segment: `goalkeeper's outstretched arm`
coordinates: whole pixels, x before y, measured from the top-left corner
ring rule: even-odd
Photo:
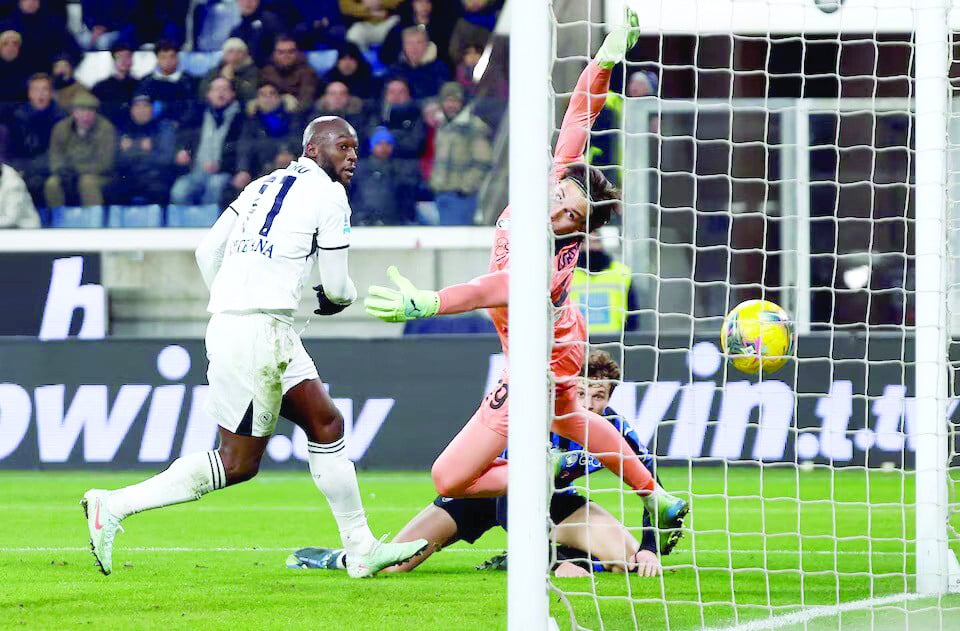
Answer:
[[[581,73],[564,116],[554,154],[554,178],[560,180],[567,165],[576,162],[582,162],[584,153],[591,128],[604,107],[609,89],[611,72],[617,63],[624,61],[626,53],[636,44],[639,38],[638,18],[634,12],[627,11],[627,25],[614,28],[606,37],[596,56]]]
[[[391,266],[387,272],[389,278],[396,285],[397,289],[379,286],[371,286],[364,304],[368,314],[388,322],[402,322],[439,315],[463,313],[479,309],[507,306],[509,289],[509,276],[507,271],[499,271],[479,276],[466,283],[449,286],[439,291],[417,289],[412,282],[400,274],[396,267]]]

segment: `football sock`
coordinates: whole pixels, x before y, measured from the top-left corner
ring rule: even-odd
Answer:
[[[221,458],[217,451],[193,453],[177,459],[164,471],[142,482],[112,492],[106,497],[106,508],[120,519],[145,510],[196,500],[208,492],[225,487],[226,478]]]
[[[344,548],[348,554],[367,555],[377,543],[368,526],[364,509],[362,504],[354,465],[346,455],[344,438],[341,438],[331,443],[322,444],[308,441],[309,463],[311,474],[317,487],[327,499],[338,526]]]

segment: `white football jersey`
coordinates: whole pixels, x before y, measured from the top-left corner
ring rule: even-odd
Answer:
[[[301,158],[284,169],[279,169],[250,183],[224,212],[237,212],[238,218],[227,240],[222,263],[211,287],[208,311],[212,313],[255,310],[274,311],[293,311],[298,308],[303,284],[316,260],[316,249],[341,249],[349,246],[351,212],[344,185],[333,181],[313,160]]]

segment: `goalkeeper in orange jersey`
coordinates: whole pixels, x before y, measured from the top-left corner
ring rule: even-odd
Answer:
[[[595,58],[581,74],[564,117],[554,154],[553,191],[550,219],[556,239],[550,300],[555,308],[550,369],[555,379],[553,432],[585,446],[608,469],[621,477],[636,491],[660,528],[677,528],[688,510],[687,503],[664,492],[613,426],[579,404],[575,381],[582,372],[587,334],[584,317],[569,296],[570,285],[584,235],[606,224],[619,203],[619,192],[597,169],[581,163],[591,127],[605,102],[612,70],[639,38],[638,17],[629,11],[627,26],[614,28],[606,37]],[[487,309],[497,329],[504,351],[508,354],[508,291],[511,207],[499,216],[488,274],[436,291],[419,290],[393,266],[387,273],[398,289],[371,286],[364,304],[368,314],[389,322],[404,322],[413,319]],[[438,494],[449,497],[495,497],[507,493],[508,462],[498,457],[507,444],[509,376],[505,370],[496,388],[485,397],[478,410],[436,460],[431,471]]]
[[[681,530],[662,531],[659,540],[652,528],[649,513],[644,513],[644,529],[640,541],[609,512],[580,494],[573,484],[583,476],[593,474],[603,468],[601,463],[583,452],[583,447],[553,433],[551,438],[556,469],[555,484],[556,492],[552,495],[549,510],[554,527],[550,538],[557,544],[555,571],[561,577],[587,576],[590,571],[630,571],[642,576],[654,576],[662,572],[658,553],[669,554],[680,539]],[[460,541],[473,543],[488,531],[498,526],[506,528],[506,497],[457,499],[438,497],[406,524],[397,536],[395,543],[424,538],[430,543],[423,555],[384,571],[406,572],[416,568],[434,552]],[[630,424],[607,405],[621,375],[619,367],[606,351],[596,350],[589,357],[588,386],[578,385],[578,396],[591,411],[601,415],[625,437],[631,448],[652,473],[655,466],[654,456],[645,449]],[[302,548],[289,556],[286,563],[291,569],[345,569],[346,553],[343,549]],[[477,569],[505,569],[506,557],[498,555]]]

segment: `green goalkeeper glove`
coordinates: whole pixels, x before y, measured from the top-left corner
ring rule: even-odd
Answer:
[[[627,52],[635,46],[639,39],[640,34],[639,21],[637,13],[627,8],[625,24],[612,29],[605,39],[597,53],[595,59],[600,67],[611,70],[617,63],[624,61]]]
[[[431,317],[438,313],[440,305],[439,292],[426,290],[418,290],[411,281],[401,275],[395,266],[390,266],[387,271],[388,278],[397,286],[397,290],[379,286],[370,286],[368,290],[368,296],[364,301],[365,310],[370,315],[387,322],[405,322],[410,320]]]

